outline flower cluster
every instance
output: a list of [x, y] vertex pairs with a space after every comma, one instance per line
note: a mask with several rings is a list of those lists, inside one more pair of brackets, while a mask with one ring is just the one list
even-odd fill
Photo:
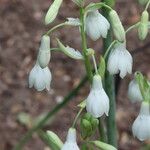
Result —
[[[50, 85], [52, 77], [51, 73], [48, 67], [50, 61], [51, 55], [51, 51], [54, 50], [60, 51], [71, 58], [84, 61], [88, 77], [91, 82], [91, 88], [89, 93], [86, 99], [79, 105], [81, 109], [77, 115], [71, 128], [69, 129], [65, 144], [63, 144], [61, 141], [54, 133], [48, 132], [49, 139], [52, 139], [52, 143], [59, 149], [64, 150], [79, 150], [76, 139], [76, 132], [75, 125], [83, 109], [86, 108], [87, 112], [81, 119], [80, 124], [81, 130], [81, 135], [83, 139], [87, 139], [95, 132], [99, 122], [98, 118], [102, 117], [104, 114], [108, 117], [112, 113], [110, 110], [111, 105], [109, 100], [111, 97], [110, 93], [105, 92], [105, 88], [107, 85], [103, 86], [103, 79], [106, 79], [105, 75], [106, 69], [110, 76], [113, 75], [119, 74], [122, 79], [128, 74], [132, 74], [133, 59], [130, 53], [126, 47], [126, 33], [131, 29], [135, 27], [138, 31], [138, 35], [140, 40], [144, 40], [148, 35], [148, 31], [149, 15], [147, 11], [148, 3], [144, 11], [141, 16], [140, 22], [130, 28], [126, 32], [116, 11], [104, 3], [92, 3], [85, 7], [83, 6], [85, 5], [84, 0], [74, 0], [72, 1], [80, 7], [80, 19], [76, 18], [66, 18], [68, 20], [50, 29], [46, 34], [42, 36], [37, 58], [36, 63], [29, 75], [29, 86], [30, 88], [34, 87], [37, 91], [41, 91], [45, 89], [50, 90]], [[136, 137], [140, 140], [145, 140], [150, 138], [150, 83], [139, 73], [135, 73], [135, 79], [130, 82], [128, 91], [128, 95], [129, 99], [133, 102], [142, 102], [140, 113], [134, 123], [132, 128], [133, 134]], [[57, 38], [58, 48], [50, 48], [50, 39], [49, 34], [55, 30], [64, 26], [73, 26], [78, 27], [81, 34], [82, 40], [82, 45], [83, 53], [68, 46], [64, 46]], [[97, 66], [95, 56], [95, 52], [92, 48], [88, 48], [86, 42], [86, 33], [94, 42], [100, 38], [107, 38], [109, 31], [114, 35], [114, 41], [108, 46], [103, 57], [101, 56], [102, 60], [99, 62], [99, 66]], [[52, 23], [55, 19], [57, 15], [63, 0], [54, 0], [47, 13], [45, 17], [45, 25]], [[110, 148], [104, 148], [106, 149], [117, 150], [113, 147], [100, 142], [101, 141], [88, 142], [100, 148], [104, 149], [103, 145]], [[108, 8], [108, 14], [109, 20], [102, 15], [98, 10], [102, 7], [107, 10]], [[93, 61], [93, 63], [95, 70], [94, 74], [91, 68], [92, 65], [90, 61], [90, 57]]]

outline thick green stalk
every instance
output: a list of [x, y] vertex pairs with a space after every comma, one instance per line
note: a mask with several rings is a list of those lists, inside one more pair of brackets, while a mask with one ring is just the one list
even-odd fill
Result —
[[107, 137], [105, 132], [103, 123], [100, 117], [99, 119], [99, 125], [98, 129], [100, 134], [100, 141], [108, 143], [107, 142]]
[[80, 29], [82, 41], [82, 46], [84, 58], [85, 66], [87, 74], [88, 77], [90, 82], [92, 82], [93, 76], [91, 64], [89, 58], [89, 56], [87, 56], [87, 46], [86, 37], [85, 30], [84, 15], [84, 9], [82, 8], [80, 8], [80, 17], [81, 25]]
[[62, 103], [59, 104], [55, 107], [54, 108], [52, 111], [48, 112], [46, 116], [35, 126], [26, 133], [25, 135], [20, 141], [13, 149], [14, 150], [21, 150], [26, 143], [31, 139], [33, 133], [35, 132], [39, 129], [43, 127], [48, 120], [54, 115], [64, 106], [77, 94], [81, 87], [83, 87], [83, 86], [86, 82], [88, 78], [86, 77], [84, 77], [76, 88], [71, 91], [64, 99]]
[[[107, 131], [108, 143], [116, 147], [117, 147], [117, 133], [116, 120], [115, 116], [116, 118], [116, 106], [115, 89], [115, 81], [113, 76], [108, 73], [110, 72], [106, 71], [105, 79], [104, 83], [105, 81], [105, 89], [108, 96], [110, 100], [110, 105], [109, 116], [107, 118]], [[103, 42], [104, 46], [104, 54], [105, 52], [108, 48], [112, 42], [112, 35], [110, 30], [109, 32], [106, 39], [105, 38]], [[109, 20], [108, 12], [109, 13], [107, 10], [103, 9], [103, 15]], [[107, 3], [107, 0], [105, 0], [103, 1]], [[113, 0], [112, 0], [113, 1], [112, 3], [116, 2]], [[106, 58], [106, 62], [107, 64], [107, 60]]]

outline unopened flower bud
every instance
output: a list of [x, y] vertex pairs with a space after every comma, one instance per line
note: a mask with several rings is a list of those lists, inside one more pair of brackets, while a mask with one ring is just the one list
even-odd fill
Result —
[[45, 17], [45, 23], [46, 25], [52, 22], [53, 22], [57, 15], [60, 7], [62, 3], [63, 0], [54, 0], [54, 1], [51, 6], [50, 6], [48, 11]]
[[121, 41], [119, 42], [124, 42], [125, 40], [125, 31], [123, 26], [116, 11], [115, 10], [111, 10], [109, 14], [112, 27], [114, 34], [117, 40]]
[[96, 130], [99, 123], [98, 119], [94, 118], [90, 113], [86, 113], [86, 114], [82, 116], [80, 123], [81, 131], [81, 135], [83, 139], [85, 139], [91, 136], [92, 134], [93, 136], [93, 134]]
[[38, 58], [38, 62], [41, 68], [43, 68], [47, 67], [48, 63], [49, 65], [50, 57], [50, 40], [49, 36], [45, 35], [44, 35], [41, 40], [41, 44], [39, 50]]
[[149, 17], [149, 13], [146, 11], [145, 10], [142, 14], [141, 19], [138, 30], [139, 39], [142, 40], [144, 40], [146, 37], [148, 33], [148, 27]]

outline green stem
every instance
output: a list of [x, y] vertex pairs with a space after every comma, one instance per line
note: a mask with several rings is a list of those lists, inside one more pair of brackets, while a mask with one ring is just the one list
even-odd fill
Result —
[[145, 10], [147, 10], [150, 4], [150, 0], [149, 0], [145, 8]]
[[[104, 84], [105, 82], [105, 89], [110, 101], [110, 105], [109, 116], [108, 115], [106, 122], [107, 120], [107, 131], [108, 143], [116, 147], [117, 147], [117, 130], [115, 116], [116, 118], [116, 109], [115, 92], [115, 86], [114, 77], [112, 75], [111, 76], [107, 70], [106, 72], [105, 79]], [[104, 46], [104, 54], [112, 42], [112, 36], [111, 31], [109, 31], [106, 40], [105, 38], [103, 42]], [[109, 15], [107, 10], [103, 9], [103, 14], [109, 21]], [[104, 0], [104, 2], [106, 1], [108, 0]], [[107, 60], [106, 58], [106, 62], [107, 64]]]
[[60, 48], [51, 48], [50, 51], [61, 51]]
[[75, 128], [75, 126], [77, 122], [79, 117], [83, 110], [83, 108], [81, 108], [76, 116], [72, 126], [72, 128]]
[[104, 57], [105, 61], [106, 59], [109, 54], [111, 49], [118, 41], [116, 40], [114, 40], [110, 45], [105, 52]]
[[98, 72], [96, 60], [94, 55], [92, 55], [93, 62], [96, 75], [97, 73], [98, 75]]
[[76, 88], [75, 88], [64, 98], [63, 102], [59, 104], [55, 107], [54, 108], [52, 111], [48, 112], [46, 116], [36, 125], [25, 134], [25, 135], [13, 149], [14, 150], [21, 150], [26, 143], [32, 138], [32, 134], [38, 130], [38, 129], [42, 128], [47, 121], [60, 110], [64, 106], [77, 94], [81, 87], [83, 87], [83, 86], [86, 82], [88, 78], [86, 77], [84, 77]]
[[64, 23], [66, 22], [59, 24], [55, 26], [48, 31], [47, 31], [46, 35], [49, 35], [50, 34], [55, 30], [68, 24]]
[[126, 30], [126, 34], [131, 30], [138, 27], [140, 23], [141, 22], [137, 22], [137, 23], [131, 26]]
[[90, 82], [92, 83], [92, 80], [93, 76], [91, 64], [89, 58], [89, 56], [87, 56], [87, 47], [86, 36], [85, 31], [84, 16], [84, 9], [82, 8], [80, 8], [80, 17], [81, 25], [80, 30], [81, 34], [82, 42], [83, 55], [85, 59], [84, 60], [86, 70], [87, 74], [88, 77]]
[[107, 142], [107, 137], [105, 132], [103, 123], [101, 119], [99, 117], [99, 125], [98, 129], [100, 134], [100, 141]]

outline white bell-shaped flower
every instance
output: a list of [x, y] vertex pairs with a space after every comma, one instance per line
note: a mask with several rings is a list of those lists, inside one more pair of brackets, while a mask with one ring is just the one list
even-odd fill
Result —
[[128, 98], [132, 101], [130, 102], [135, 102], [142, 101], [143, 100], [139, 86], [135, 79], [133, 80], [129, 83], [128, 92]]
[[51, 78], [51, 73], [48, 67], [47, 67], [43, 69], [39, 66], [38, 61], [32, 69], [29, 75], [29, 86], [30, 88], [34, 87], [37, 91], [41, 91], [45, 89], [50, 90], [50, 86], [51, 80], [52, 76]]
[[140, 113], [134, 122], [132, 128], [133, 135], [139, 139], [141, 141], [147, 140], [150, 139], [150, 107], [149, 103], [145, 102], [142, 102]]
[[110, 54], [108, 60], [107, 68], [111, 75], [112, 74], [118, 74], [120, 71], [120, 77], [123, 78], [125, 77], [127, 73], [131, 74], [132, 73], [132, 69], [133, 61], [131, 54], [128, 51], [125, 46], [125, 44], [119, 43], [120, 44], [116, 44], [114, 48], [112, 49]]
[[67, 138], [66, 141], [61, 149], [62, 150], [80, 150], [77, 144], [76, 137], [76, 129], [72, 128], [70, 128], [68, 132]]
[[96, 118], [100, 117], [105, 113], [108, 117], [109, 109], [109, 99], [103, 88], [101, 78], [99, 75], [95, 75], [93, 78], [93, 81], [91, 90], [86, 100], [86, 106], [87, 112], [88, 112]]
[[98, 10], [94, 11], [92, 11], [88, 12], [85, 22], [85, 29], [87, 34], [91, 39], [95, 41], [101, 37], [102, 36], [104, 38], [108, 37], [107, 36], [108, 31], [110, 27], [110, 25], [106, 18], [100, 14]]

